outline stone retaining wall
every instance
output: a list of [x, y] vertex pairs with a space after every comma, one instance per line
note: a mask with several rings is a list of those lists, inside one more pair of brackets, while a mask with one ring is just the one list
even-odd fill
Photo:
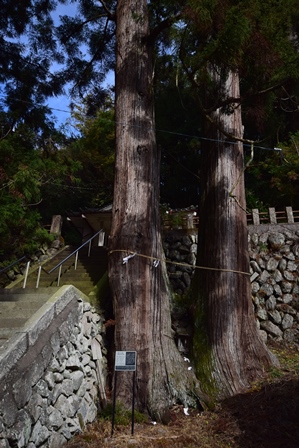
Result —
[[43, 264], [56, 255], [65, 248], [63, 240], [61, 237], [58, 237], [49, 245], [45, 243], [29, 258], [19, 263], [14, 265], [12, 268], [5, 272], [0, 276], [0, 287], [3, 288], [10, 284], [11, 285], [16, 283], [22, 279], [25, 273], [26, 269], [27, 262], [30, 261], [31, 269], [38, 266]]
[[27, 323], [23, 332], [18, 333], [4, 346], [0, 350], [0, 448], [37, 448], [59, 448], [68, 440], [83, 429], [87, 423], [92, 422], [97, 415], [100, 398], [104, 399], [104, 389], [99, 390], [99, 385], [104, 384], [105, 360], [102, 356], [102, 319], [85, 299], [88, 298], [73, 286], [63, 286]]
[[[265, 341], [269, 339], [284, 340], [289, 343], [299, 343], [299, 234], [299, 224], [284, 224], [282, 225], [267, 225], [249, 226], [249, 244], [250, 266], [253, 301], [257, 322], [261, 335]], [[181, 294], [186, 293], [190, 285], [196, 263], [197, 243], [197, 235], [193, 233], [187, 233], [177, 231], [164, 234], [164, 246], [166, 257], [168, 261], [167, 267], [170, 279], [174, 292]], [[184, 266], [175, 263], [188, 264]]]

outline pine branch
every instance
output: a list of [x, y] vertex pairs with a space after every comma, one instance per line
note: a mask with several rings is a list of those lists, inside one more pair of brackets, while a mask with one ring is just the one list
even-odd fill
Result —
[[147, 38], [147, 42], [151, 45], [154, 43], [159, 34], [160, 34], [165, 30], [171, 27], [174, 23], [178, 21], [182, 18], [182, 14], [178, 13], [177, 15], [171, 16], [164, 20], [152, 30]]
[[105, 10], [107, 14], [109, 20], [114, 21], [116, 21], [116, 15], [115, 13], [110, 11], [110, 10], [107, 6], [104, 0], [99, 0], [101, 4]]

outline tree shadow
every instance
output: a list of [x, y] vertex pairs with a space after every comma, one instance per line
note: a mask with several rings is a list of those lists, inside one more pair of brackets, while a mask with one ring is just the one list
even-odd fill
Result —
[[229, 414], [239, 428], [239, 433], [236, 437], [236, 442], [243, 448], [297, 448], [299, 445], [299, 378], [289, 376], [283, 380], [270, 384], [265, 385], [260, 391], [254, 391], [244, 394], [237, 395], [222, 402], [222, 411]]

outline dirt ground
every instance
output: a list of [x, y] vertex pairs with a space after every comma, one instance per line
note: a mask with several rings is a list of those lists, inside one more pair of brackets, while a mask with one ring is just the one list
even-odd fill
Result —
[[100, 416], [98, 421], [88, 427], [85, 432], [77, 436], [67, 444], [65, 448], [100, 448], [104, 447], [119, 448], [129, 447], [144, 448], [226, 448], [230, 447], [239, 448], [299, 448], [299, 347], [285, 347], [276, 345], [271, 348], [277, 355], [281, 363], [281, 369], [273, 368], [261, 382], [252, 385], [251, 389], [246, 393], [235, 396], [220, 403], [214, 412], [200, 412], [194, 409], [185, 414], [182, 406], [176, 406], [171, 409], [171, 422], [166, 426], [155, 424], [149, 420], [142, 423], [135, 423], [133, 437], [131, 433], [131, 422], [124, 425], [116, 424], [113, 436], [111, 438], [111, 420]]

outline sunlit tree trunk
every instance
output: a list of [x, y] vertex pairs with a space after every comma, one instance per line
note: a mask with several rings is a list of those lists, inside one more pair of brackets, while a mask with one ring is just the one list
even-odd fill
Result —
[[[216, 399], [233, 395], [243, 390], [276, 360], [259, 337], [253, 309], [249, 271], [248, 241], [244, 184], [244, 167], [243, 144], [223, 134], [219, 129], [238, 138], [243, 138], [243, 133], [240, 104], [233, 104], [225, 110], [218, 109], [210, 116], [215, 124], [207, 123], [206, 135], [211, 141], [203, 143], [202, 153], [200, 226], [199, 233], [198, 265], [218, 269], [214, 270], [198, 270], [194, 285], [196, 309], [194, 348], [198, 377], [205, 392]], [[213, 82], [217, 83], [224, 98], [240, 98], [238, 73], [229, 72], [227, 76], [219, 75], [211, 70], [210, 75]]]
[[[148, 410], [153, 417], [160, 420], [166, 419], [169, 405], [178, 400], [187, 404], [195, 400], [188, 395], [192, 389], [196, 393], [194, 386], [190, 386], [189, 372], [174, 343], [171, 327], [170, 310], [170, 294], [161, 241], [159, 210], [159, 155], [155, 140], [152, 80], [151, 52], [146, 40], [149, 34], [147, 0], [119, 0], [117, 8], [116, 89], [116, 157], [114, 195], [112, 215], [112, 227], [110, 240], [109, 275], [114, 304], [115, 320], [115, 340], [116, 350], [137, 350], [137, 370], [136, 393], [137, 404], [140, 410]], [[120, 372], [118, 381], [117, 396], [125, 403], [130, 403], [131, 398], [132, 378], [130, 374]], [[124, 257], [136, 253], [127, 263], [123, 263]], [[159, 260], [159, 266], [154, 266], [154, 259]]]

